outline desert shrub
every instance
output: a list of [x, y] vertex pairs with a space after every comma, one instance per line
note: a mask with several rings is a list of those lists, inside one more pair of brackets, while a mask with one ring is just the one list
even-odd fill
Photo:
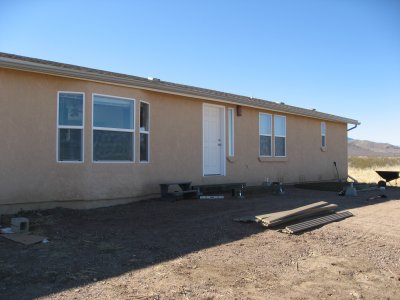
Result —
[[[348, 158], [348, 174], [360, 182], [369, 183], [376, 183], [383, 179], [374, 171], [378, 170], [395, 171], [400, 171], [400, 157], [358, 157], [354, 156]], [[397, 181], [392, 181], [391, 184], [397, 184]]]
[[349, 167], [357, 169], [368, 169], [372, 168], [375, 169], [381, 167], [386, 167], [391, 166], [400, 165], [400, 157], [370, 157], [356, 156], [352, 156], [354, 157], [349, 157], [348, 161]]

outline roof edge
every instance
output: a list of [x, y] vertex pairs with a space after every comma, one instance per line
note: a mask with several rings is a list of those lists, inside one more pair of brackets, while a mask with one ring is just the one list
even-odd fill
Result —
[[206, 100], [228, 103], [261, 109], [324, 120], [350, 124], [360, 125], [359, 121], [352, 119], [338, 116], [317, 111], [278, 103], [265, 100], [212, 90], [158, 80], [151, 80], [141, 77], [105, 71], [73, 65], [32, 58], [0, 52], [0, 67], [57, 76], [73, 78], [131, 87], [164, 93], [186, 96]]

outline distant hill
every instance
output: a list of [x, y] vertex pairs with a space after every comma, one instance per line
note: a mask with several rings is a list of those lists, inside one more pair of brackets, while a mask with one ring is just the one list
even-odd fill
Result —
[[364, 140], [348, 139], [348, 156], [380, 156], [391, 157], [400, 156], [400, 147], [386, 143], [378, 143], [370, 141]]

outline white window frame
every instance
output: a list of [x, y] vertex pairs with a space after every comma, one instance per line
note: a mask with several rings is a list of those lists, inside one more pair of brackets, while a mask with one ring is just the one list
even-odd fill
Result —
[[[150, 136], [151, 122], [150, 115], [151, 117], [150, 110], [150, 103], [146, 101], [140, 100], [142, 101], [139, 101], [139, 142], [139, 159], [140, 163], [150, 163]], [[148, 130], [142, 130], [140, 126], [140, 120], [141, 122], [140, 116], [141, 118], [140, 111], [140, 107], [141, 103], [144, 103], [148, 105]], [[148, 151], [147, 155], [148, 159], [144, 161], [143, 162], [140, 158], [140, 141], [141, 143], [140, 135], [142, 134], [147, 134], [148, 138], [147, 139], [147, 151]]]
[[[321, 122], [321, 147], [324, 148], [325, 148], [327, 144], [326, 137], [326, 124], [325, 122]], [[323, 138], [324, 136], [324, 140]]]
[[235, 153], [234, 148], [235, 148], [234, 145], [235, 140], [234, 135], [235, 130], [234, 129], [234, 108], [228, 108], [228, 155], [229, 157], [233, 157]]
[[[259, 148], [259, 157], [272, 157], [274, 153], [274, 149], [273, 144], [274, 143], [273, 136], [273, 125], [272, 127], [273, 121], [273, 115], [268, 113], [264, 113], [260, 112], [259, 115], [258, 121], [259, 127], [259, 138], [258, 136], [259, 142], [258, 140]], [[261, 140], [260, 136], [269, 136], [271, 139], [271, 155], [261, 155]], [[270, 116], [270, 122], [271, 134], [262, 134], [261, 131], [260, 121], [261, 119], [261, 115], [266, 115]]]
[[[135, 155], [136, 153], [135, 148], [135, 144], [136, 137], [135, 139], [136, 107], [136, 100], [132, 98], [123, 97], [111, 95], [92, 93], [92, 147], [91, 151], [92, 155], [92, 163], [129, 163], [135, 163]], [[133, 129], [109, 128], [111, 127], [94, 127], [94, 100], [95, 96], [106, 97], [117, 99], [132, 101], [133, 103]], [[98, 161], [94, 160], [94, 130], [114, 131], [121, 132], [129, 132], [133, 135], [132, 142], [132, 147], [133, 155], [132, 160], [115, 161], [109, 160], [102, 160]]]
[[[274, 145], [274, 157], [287, 157], [287, 127], [286, 116], [280, 115], [274, 115], [274, 130], [273, 128], [274, 133], [274, 137], [273, 141]], [[285, 150], [285, 155], [281, 156], [282, 155], [276, 155], [276, 151], [275, 138], [278, 137], [283, 137], [285, 142], [284, 148]], [[278, 118], [282, 118], [284, 119], [285, 129], [285, 134], [284, 136], [280, 135], [277, 135], [275, 131], [276, 125], [276, 120], [277, 116]]]
[[[65, 91], [58, 91], [57, 94], [57, 105], [56, 136], [56, 162], [59, 163], [84, 163], [84, 144], [85, 138], [84, 134], [85, 114], [85, 93], [83, 92]], [[80, 126], [66, 125], [59, 125], [59, 110], [60, 94], [78, 94], [83, 96], [83, 101], [82, 106], [83, 104], [82, 113], [82, 125]], [[64, 161], [59, 159], [59, 130], [61, 129], [81, 129], [82, 133], [82, 145], [81, 154], [82, 160], [80, 161]]]

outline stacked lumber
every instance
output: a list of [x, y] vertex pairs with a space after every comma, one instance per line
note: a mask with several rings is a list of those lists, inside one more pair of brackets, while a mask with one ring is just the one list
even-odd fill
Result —
[[323, 201], [319, 202], [297, 208], [291, 210], [283, 211], [267, 214], [259, 215], [255, 216], [258, 222], [263, 226], [268, 227], [272, 227], [300, 219], [311, 216], [324, 213], [325, 212], [334, 212], [338, 205], [332, 204], [328, 204], [330, 203]]
[[[340, 220], [352, 216], [350, 212], [335, 213], [337, 206], [336, 204], [331, 204], [325, 201], [321, 201], [315, 203], [289, 210], [251, 216], [245, 216], [234, 219], [235, 221], [244, 222], [257, 222], [261, 225], [268, 228], [275, 227], [288, 223], [292, 224], [296, 221], [302, 221], [299, 223], [288, 226], [282, 231], [291, 234], [300, 232]], [[315, 217], [320, 215], [325, 215], [327, 216], [311, 219]]]
[[282, 231], [290, 234], [297, 233], [317, 227], [323, 225], [333, 222], [338, 221], [354, 215], [348, 211], [344, 212], [332, 214], [314, 219], [307, 221], [292, 225], [286, 227], [286, 228]]

